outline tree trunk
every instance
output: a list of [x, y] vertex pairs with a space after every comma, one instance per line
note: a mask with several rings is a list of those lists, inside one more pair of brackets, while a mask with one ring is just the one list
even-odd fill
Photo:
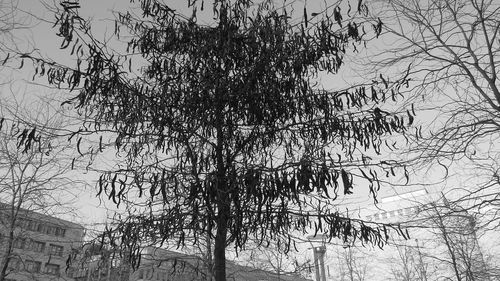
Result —
[[13, 232], [12, 228], [9, 232], [8, 242], [6, 243], [8, 243], [6, 251], [2, 260], [0, 275], [0, 281], [4, 281], [6, 277], [7, 273], [7, 271], [10, 259], [10, 256], [12, 252], [13, 241], [14, 235], [13, 236]]
[[217, 195], [217, 208], [218, 212], [216, 221], [217, 229], [214, 246], [214, 261], [215, 281], [226, 281], [226, 261], [225, 252], [228, 228], [228, 224], [230, 211], [230, 198], [228, 193], [228, 189], [226, 175], [226, 169], [224, 161], [224, 141], [223, 118], [223, 103], [219, 94], [219, 100], [217, 106], [216, 126], [217, 134], [216, 159], [217, 163], [216, 171], [217, 179], [216, 191]]
[[[14, 211], [14, 207], [11, 207], [10, 212], [10, 218], [9, 233], [7, 239], [7, 248], [5, 252], [4, 251], [4, 256], [2, 260], [0, 275], [0, 281], [4, 281], [6, 279], [7, 275], [7, 271], [9, 264], [11, 258], [14, 240], [14, 231], [16, 223], [17, 214], [20, 208], [20, 201], [17, 205], [16, 209]], [[12, 204], [16, 203], [15, 202], [13, 197]]]
[[209, 229], [206, 240], [205, 259], [205, 261], [207, 269], [207, 281], [213, 281], [214, 273], [213, 255], [212, 250], [212, 242], [211, 235], [212, 231], [210, 226]]
[[226, 281], [226, 261], [225, 252], [227, 233], [227, 227], [228, 215], [229, 209], [227, 204], [221, 203], [219, 205], [219, 211], [217, 223], [217, 232], [215, 240], [214, 253], [215, 281]]

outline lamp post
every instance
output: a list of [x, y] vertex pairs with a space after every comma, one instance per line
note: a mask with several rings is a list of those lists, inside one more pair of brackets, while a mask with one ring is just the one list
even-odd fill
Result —
[[[309, 241], [312, 247], [313, 252], [316, 281], [326, 281], [325, 264], [325, 259], [324, 259], [326, 251], [326, 247], [324, 242], [323, 235], [318, 235], [316, 236], [308, 236], [307, 238]], [[319, 246], [314, 246], [312, 242], [315, 240], [317, 241], [321, 241], [321, 245]]]
[[319, 281], [326, 281], [325, 266], [324, 258], [326, 251], [326, 246], [323, 245], [318, 247], [313, 247], [314, 257], [315, 266], [316, 272], [316, 280]]

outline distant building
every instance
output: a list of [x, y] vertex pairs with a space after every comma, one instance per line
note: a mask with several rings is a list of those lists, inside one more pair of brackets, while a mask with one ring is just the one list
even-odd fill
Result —
[[409, 192], [397, 194], [393, 194], [379, 199], [379, 203], [368, 207], [363, 210], [362, 215], [364, 214], [364, 220], [369, 221], [389, 223], [402, 223], [412, 219], [416, 216], [429, 201], [429, 192], [425, 189], [418, 189]]
[[[66, 274], [66, 261], [73, 248], [79, 247], [82, 243], [84, 232], [84, 228], [80, 225], [54, 217], [26, 210], [20, 209], [17, 217], [14, 232], [13, 249], [9, 258], [6, 280], [11, 281], [46, 281], [71, 280]], [[0, 204], [0, 261], [5, 261], [9, 237], [8, 229], [11, 221], [10, 210], [6, 204]]]
[[[169, 281], [173, 280], [184, 281], [207, 281], [206, 266], [203, 259], [197, 256], [184, 254], [157, 248], [147, 248], [143, 253], [141, 260], [141, 265], [139, 269], [131, 275], [130, 281], [144, 281], [148, 280], [163, 281]], [[310, 281], [299, 276], [286, 274], [280, 275], [274, 272], [267, 271], [256, 268], [244, 266], [228, 261], [226, 267], [227, 280], [232, 281]]]
[[[159, 248], [149, 247], [142, 251], [140, 267], [135, 271], [132, 271], [130, 266], [125, 259], [119, 257], [119, 255], [115, 255], [116, 258], [111, 258], [112, 254], [101, 249], [102, 253], [94, 255], [87, 259], [87, 262], [83, 264], [77, 269], [73, 275], [76, 281], [204, 281], [208, 280], [206, 266], [201, 258], [194, 255], [189, 255]], [[227, 264], [227, 279], [231, 281], [311, 281], [295, 275], [280, 275], [259, 269], [238, 265], [229, 261]]]
[[[389, 261], [394, 250], [390, 245], [386, 245], [383, 250], [374, 245], [367, 244], [363, 246], [357, 244], [353, 247], [340, 239], [334, 239], [329, 243], [327, 238], [322, 235], [315, 237], [307, 237], [311, 242], [311, 249], [307, 250], [307, 254], [314, 263], [314, 269], [311, 276], [315, 281], [374, 280], [391, 280], [385, 273], [391, 270]], [[368, 201], [364, 207], [356, 210], [351, 210], [349, 214], [351, 218], [359, 218], [366, 222], [381, 223], [402, 224], [415, 219], [422, 208], [422, 204], [428, 201], [429, 197], [429, 193], [424, 188], [413, 188], [404, 192], [398, 193], [393, 190], [381, 190], [378, 194], [378, 203], [374, 205], [373, 201]], [[397, 235], [391, 238], [398, 239]], [[403, 279], [393, 279], [396, 280], [405, 280]]]

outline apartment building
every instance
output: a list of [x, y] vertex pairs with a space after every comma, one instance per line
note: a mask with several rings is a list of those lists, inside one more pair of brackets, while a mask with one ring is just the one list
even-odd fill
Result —
[[[206, 265], [203, 259], [195, 255], [191, 255], [154, 247], [148, 247], [142, 250], [140, 267], [136, 270], [132, 272], [131, 267], [121, 255], [110, 253], [104, 249], [88, 258], [86, 262], [76, 268], [72, 276], [78, 281], [203, 281], [208, 280]], [[231, 262], [227, 262], [227, 276], [228, 280], [237, 281], [311, 281], [295, 275], [278, 274], [260, 269], [244, 266]]]
[[7, 257], [9, 259], [6, 280], [11, 281], [52, 281], [73, 280], [66, 275], [66, 262], [72, 250], [80, 246], [83, 240], [84, 230], [82, 226], [69, 221], [31, 211], [20, 209], [16, 218], [16, 222], [14, 230], [14, 238], [12, 241], [12, 249], [11, 254], [7, 256], [7, 249], [9, 242], [9, 227], [12, 221], [10, 209], [8, 205], [0, 204], [0, 261], [4, 261]]

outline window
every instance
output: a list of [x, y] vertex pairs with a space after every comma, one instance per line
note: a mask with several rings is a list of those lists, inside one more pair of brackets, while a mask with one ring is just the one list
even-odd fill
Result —
[[52, 226], [46, 226], [44, 233], [51, 235], [56, 235], [56, 227]]
[[44, 252], [45, 248], [45, 244], [44, 242], [36, 241], [32, 241], [31, 246], [31, 250], [36, 252], [40, 252], [40, 253]]
[[35, 261], [26, 260], [25, 263], [25, 270], [29, 272], [35, 273], [39, 273], [41, 268], [41, 262]]
[[381, 218], [383, 219], [387, 219], [387, 217], [388, 217], [386, 212], [382, 212], [384, 213], [381, 213]]
[[66, 229], [61, 228], [57, 227], [55, 231], [55, 234], [56, 236], [65, 237]]
[[36, 231], [38, 227], [39, 224], [35, 221], [30, 220], [27, 226], [27, 229], [32, 231]]
[[26, 241], [26, 239], [24, 238], [17, 238], [14, 240], [13, 247], [19, 249], [24, 249]]
[[46, 226], [40, 223], [40, 224], [37, 225], [36, 231], [38, 232], [45, 233]]
[[60, 273], [60, 266], [55, 264], [51, 264], [47, 263], [45, 266], [45, 272], [48, 274], [54, 275], [58, 276]]
[[12, 270], [16, 271], [14, 270], [19, 270], [20, 265], [21, 263], [19, 259], [14, 257], [15, 258], [10, 258], [8, 262], [8, 269]]
[[58, 256], [62, 256], [63, 254], [63, 246], [62, 246], [51, 244], [50, 247], [49, 254], [51, 255]]
[[27, 222], [26, 219], [22, 218], [17, 218], [16, 222], [16, 226], [18, 227], [25, 228], [27, 227], [25, 227]]

